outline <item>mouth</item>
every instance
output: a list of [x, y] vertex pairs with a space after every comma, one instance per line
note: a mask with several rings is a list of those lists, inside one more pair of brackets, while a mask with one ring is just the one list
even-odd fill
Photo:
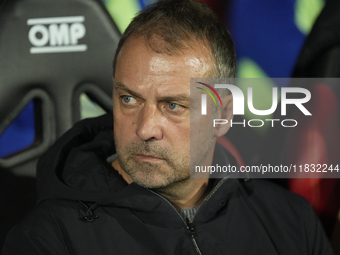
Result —
[[145, 154], [135, 154], [135, 157], [139, 159], [139, 160], [146, 161], [160, 161], [165, 159], [161, 158], [151, 155]]

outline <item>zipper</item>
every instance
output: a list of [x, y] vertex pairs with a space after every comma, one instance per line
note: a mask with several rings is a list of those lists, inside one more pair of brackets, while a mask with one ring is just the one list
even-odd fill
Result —
[[220, 181], [216, 186], [208, 195], [204, 200], [201, 205], [198, 209], [193, 219], [193, 223], [198, 213], [201, 209], [211, 197], [215, 194], [217, 190], [228, 178], [229, 177], [226, 177]]
[[196, 213], [194, 217], [192, 222], [186, 222], [175, 207], [166, 199], [157, 193], [149, 189], [149, 191], [158, 196], [168, 203], [173, 209], [177, 214], [185, 225], [190, 234], [191, 238], [192, 241], [197, 253], [200, 255], [202, 255], [201, 251], [200, 250], [196, 241], [197, 237], [197, 233], [196, 233], [194, 224], [193, 223], [198, 213], [203, 206], [215, 193], [220, 186], [229, 178], [227, 177], [226, 177], [220, 181], [216, 186], [209, 194], [204, 200], [199, 208]]
[[202, 255], [201, 251], [200, 250], [196, 241], [197, 235], [196, 231], [195, 230], [194, 224], [193, 223], [188, 221], [187, 224], [187, 229], [189, 230], [191, 237], [193, 243], [197, 253], [200, 255]]
[[[202, 254], [195, 239], [197, 238], [197, 233], [196, 235], [195, 229], [193, 224], [189, 222], [187, 223], [180, 214], [174, 206], [166, 199], [157, 193], [149, 189], [149, 191], [158, 196], [168, 203], [170, 205], [180, 218], [186, 227], [190, 234], [191, 238], [192, 241], [194, 246], [197, 253], [197, 254], [202, 255]], [[189, 225], [190, 223], [190, 227]]]

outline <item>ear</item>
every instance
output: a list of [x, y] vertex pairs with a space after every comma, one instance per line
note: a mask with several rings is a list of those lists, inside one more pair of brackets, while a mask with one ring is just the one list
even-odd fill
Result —
[[221, 119], [229, 121], [225, 124], [217, 124], [215, 127], [215, 137], [219, 137], [225, 135], [228, 131], [230, 127], [231, 120], [233, 119], [233, 95], [231, 94], [227, 96], [225, 96], [221, 99], [222, 101], [222, 107], [221, 105], [218, 113], [216, 117], [216, 119]]

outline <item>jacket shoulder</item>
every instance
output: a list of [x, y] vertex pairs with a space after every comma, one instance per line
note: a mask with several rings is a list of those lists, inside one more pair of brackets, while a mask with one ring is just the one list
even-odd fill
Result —
[[58, 254], [70, 254], [64, 241], [62, 230], [59, 225], [59, 218], [54, 216], [63, 212], [63, 210], [69, 214], [72, 210], [68, 204], [73, 203], [60, 200], [55, 200], [53, 201], [45, 201], [37, 205], [24, 219], [11, 229], [8, 234], [1, 254], [5, 255], [28, 254], [26, 255], [35, 254], [53, 255]]
[[285, 207], [289, 206], [289, 209], [304, 210], [311, 208], [307, 200], [301, 196], [294, 193], [288, 190], [269, 181], [257, 179], [253, 179], [245, 183], [244, 187], [249, 196], [250, 200], [259, 203], [270, 204], [270, 206]]
[[[266, 230], [275, 241], [275, 243], [282, 243], [283, 240], [288, 239], [294, 239], [299, 241], [307, 250], [307, 254], [333, 254], [331, 247], [322, 227], [309, 202], [304, 198], [277, 185], [264, 180], [252, 180], [244, 184], [244, 189], [251, 208], [255, 213], [266, 229]], [[289, 242], [285, 244], [289, 246]]]

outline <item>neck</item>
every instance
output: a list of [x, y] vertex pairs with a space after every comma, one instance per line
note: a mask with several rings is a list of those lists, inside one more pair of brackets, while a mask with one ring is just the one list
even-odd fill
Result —
[[178, 209], [186, 209], [201, 205], [210, 191], [209, 178], [201, 179], [195, 178], [191, 178], [184, 181], [170, 185], [164, 188], [153, 190], [168, 200]]

